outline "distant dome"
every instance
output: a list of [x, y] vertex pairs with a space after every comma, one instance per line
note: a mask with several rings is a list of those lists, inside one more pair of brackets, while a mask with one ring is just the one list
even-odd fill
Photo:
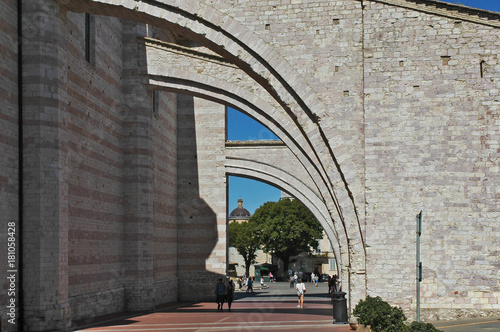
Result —
[[238, 207], [236, 208], [230, 213], [229, 220], [247, 220], [249, 219], [251, 215], [250, 212], [243, 207], [243, 201], [240, 197], [238, 200]]

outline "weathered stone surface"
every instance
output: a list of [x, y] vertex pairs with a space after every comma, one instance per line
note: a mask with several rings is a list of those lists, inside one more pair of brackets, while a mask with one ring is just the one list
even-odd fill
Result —
[[[0, 180], [2, 216], [1, 225], [7, 232], [9, 223], [19, 224], [18, 139], [19, 91], [23, 91], [23, 261], [24, 321], [28, 330], [63, 329], [73, 321], [124, 310], [142, 310], [177, 300], [212, 299], [214, 281], [226, 272], [226, 172], [258, 178], [295, 192], [322, 219], [341, 262], [343, 286], [351, 308], [367, 294], [380, 297], [403, 308], [411, 318], [415, 310], [415, 214], [423, 210], [422, 258], [424, 267], [421, 308], [424, 320], [497, 314], [500, 310], [498, 201], [499, 145], [499, 79], [500, 15], [455, 6], [402, 0], [268, 1], [224, 0], [200, 1], [164, 1], [164, 5], [128, 0], [117, 5], [112, 1], [24, 1], [21, 25], [24, 34], [22, 63], [17, 60], [16, 2], [1, 0], [0, 66], [0, 128]], [[225, 147], [224, 104], [240, 109], [268, 126], [286, 144], [286, 154], [274, 147], [236, 150]], [[16, 329], [5, 320], [10, 286], [5, 269], [0, 296], [2, 328]], [[90, 38], [86, 39], [84, 10], [91, 12]], [[23, 72], [23, 86], [18, 86], [17, 67]], [[85, 50], [90, 41], [90, 60], [85, 60]], [[7, 263], [9, 257], [3, 250], [0, 259]], [[3, 231], [0, 243], [9, 242]]]
[[[0, 154], [0, 211], [2, 211], [0, 221], [0, 242], [4, 250], [0, 250], [0, 258], [2, 269], [0, 273], [1, 280], [0, 287], [0, 321], [2, 328], [14, 330], [8, 320], [12, 318], [14, 323], [18, 322], [15, 310], [19, 302], [19, 293], [14, 291], [19, 289], [19, 279], [17, 273], [14, 279], [6, 279], [11, 276], [6, 270], [19, 270], [19, 264], [19, 239], [18, 200], [19, 178], [18, 174], [19, 164], [18, 146], [19, 134], [18, 124], [19, 118], [18, 91], [18, 73], [16, 64], [18, 55], [17, 42], [18, 44], [16, 16], [17, 9], [16, 1], [8, 0], [1, 0], [0, 5], [0, 15], [2, 22], [0, 32]], [[14, 314], [10, 316], [11, 311], [9, 307], [12, 299], [14, 303]]]

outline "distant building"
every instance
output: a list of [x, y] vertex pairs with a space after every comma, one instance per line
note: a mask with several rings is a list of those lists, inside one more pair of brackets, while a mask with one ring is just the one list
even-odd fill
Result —
[[[327, 274], [331, 276], [333, 274], [338, 275], [337, 270], [336, 261], [331, 244], [325, 232], [323, 232], [323, 237], [319, 242], [318, 248], [317, 246], [312, 253], [302, 253], [291, 258], [289, 266], [289, 271], [280, 271], [279, 275], [283, 277], [282, 273], [285, 272], [285, 277], [289, 274], [294, 274], [296, 271], [304, 280], [309, 280], [313, 271], [315, 275]], [[295, 198], [282, 190], [280, 199], [295, 199]], [[283, 270], [283, 266], [282, 262], [278, 262], [281, 270]]]
[[[242, 276], [245, 274], [245, 265], [243, 257], [239, 253], [235, 247], [229, 247], [228, 254], [229, 267], [228, 268], [228, 273], [231, 277]], [[250, 219], [251, 215], [249, 211], [243, 207], [243, 199], [240, 197], [238, 200], [238, 205], [229, 215], [229, 223], [236, 222], [241, 223]], [[266, 257], [262, 257], [263, 252], [260, 249], [257, 254], [257, 261], [259, 262], [263, 260], [263, 259], [267, 261]], [[249, 271], [250, 275], [255, 275], [255, 269], [252, 264]]]
[[[256, 264], [249, 267], [250, 276], [255, 276], [255, 265], [259, 267], [263, 265], [278, 265], [278, 270], [276, 276], [279, 278], [286, 278], [290, 272], [293, 273], [297, 272], [303, 278], [307, 280], [309, 279], [312, 271], [316, 274], [329, 274], [327, 275], [337, 274], [336, 262], [331, 245], [325, 232], [317, 247], [312, 253], [303, 253], [297, 256], [291, 258], [289, 266], [290, 271], [284, 271], [282, 262], [277, 259], [273, 259], [272, 255], [261, 250], [257, 251]], [[245, 264], [243, 258], [234, 247], [229, 247], [228, 259], [229, 263], [228, 274], [233, 277], [245, 275]], [[233, 222], [237, 222], [241, 223], [250, 219], [251, 215], [249, 211], [243, 207], [243, 200], [240, 196], [238, 200], [238, 207], [233, 210], [229, 216], [229, 223]], [[295, 199], [287, 193], [282, 191], [280, 199]], [[269, 271], [263, 271], [262, 274], [266, 277]]]
[[[287, 275], [291, 273], [293, 275], [296, 271], [299, 276], [307, 281], [310, 281], [311, 274], [313, 271], [315, 275], [322, 275], [327, 274], [330, 276], [334, 274], [338, 275], [335, 257], [329, 239], [324, 231], [323, 237], [319, 242], [318, 247], [311, 253], [302, 253], [299, 255], [292, 258], [289, 267], [289, 271], [287, 271]], [[280, 262], [280, 268], [282, 269], [282, 263]]]
[[249, 219], [251, 215], [249, 211], [243, 207], [243, 199], [240, 197], [238, 200], [238, 206], [230, 213], [229, 218], [229, 222], [233, 221], [240, 222], [249, 220]]

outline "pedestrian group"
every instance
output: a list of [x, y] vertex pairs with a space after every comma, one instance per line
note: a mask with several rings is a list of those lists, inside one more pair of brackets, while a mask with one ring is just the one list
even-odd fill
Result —
[[[228, 311], [231, 311], [231, 306], [234, 299], [235, 285], [233, 281], [229, 279], [227, 286], [221, 277], [215, 287], [216, 302], [218, 305], [217, 311], [223, 311], [224, 302], [227, 302], [228, 307]], [[298, 308], [304, 308], [304, 296], [306, 292], [306, 286], [301, 278], [300, 279], [296, 273], [289, 277], [290, 288], [294, 288], [297, 292], [298, 300]], [[244, 279], [240, 277], [237, 281], [239, 289], [240, 291], [246, 283], [247, 288], [246, 293], [253, 293], [253, 277], [246, 278]], [[328, 292], [331, 294], [338, 291], [338, 280], [336, 275], [328, 276]], [[313, 274], [311, 276], [311, 282], [314, 282], [317, 288], [318, 277]], [[264, 286], [263, 279], [261, 279], [261, 290]]]

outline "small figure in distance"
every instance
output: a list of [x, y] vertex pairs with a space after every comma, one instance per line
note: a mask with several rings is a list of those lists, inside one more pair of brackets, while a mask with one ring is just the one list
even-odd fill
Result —
[[302, 281], [302, 279], [298, 279], [298, 281], [296, 287], [298, 298], [298, 308], [303, 308], [304, 296], [305, 292], [306, 294], [306, 289], [305, 285]]
[[331, 280], [331, 282], [330, 293], [337, 292], [337, 276], [334, 274], [333, 273]]
[[226, 291], [226, 287], [222, 280], [222, 278], [221, 277], [215, 287], [216, 301], [218, 305], [218, 309], [217, 310], [223, 311], [224, 298], [225, 298]]
[[331, 294], [332, 280], [331, 276], [328, 275], [328, 288], [327, 293], [330, 294]]
[[253, 293], [254, 292], [253, 289], [253, 277], [249, 277], [247, 284], [247, 288], [246, 292], [249, 293], [249, 292]]
[[243, 289], [242, 288], [243, 282], [242, 277], [239, 277], [238, 282], [239, 290]]
[[269, 287], [269, 286], [264, 283], [264, 278], [262, 277], [260, 281], [260, 289], [270, 288]]
[[234, 282], [231, 280], [230, 279], [227, 287], [226, 298], [228, 306], [228, 311], [231, 311], [231, 305], [234, 299], [234, 295], [235, 287]]

